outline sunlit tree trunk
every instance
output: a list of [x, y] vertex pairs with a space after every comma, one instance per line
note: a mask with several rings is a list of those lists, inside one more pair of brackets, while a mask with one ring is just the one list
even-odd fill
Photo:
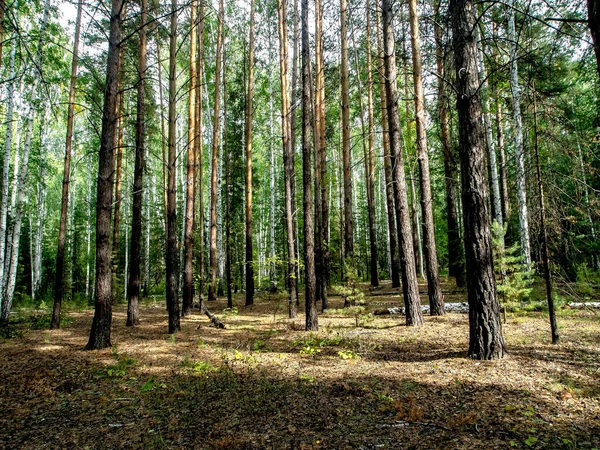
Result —
[[460, 152], [462, 175], [462, 195], [463, 203], [469, 310], [470, 341], [468, 354], [469, 358], [486, 360], [502, 358], [505, 354], [494, 273], [491, 229], [488, 211], [488, 188], [486, 180], [486, 162], [482, 124], [482, 116], [477, 65], [477, 43], [474, 34], [476, 11], [472, 0], [451, 0], [450, 5], [456, 73], [457, 105], [459, 122]]
[[227, 301], [227, 308], [233, 308], [232, 285], [231, 265], [232, 261], [231, 238], [231, 212], [230, 199], [231, 193], [230, 180], [231, 176], [230, 171], [230, 151], [228, 145], [227, 110], [227, 91], [226, 60], [226, 53], [224, 47], [223, 52], [223, 142], [225, 181], [225, 188], [224, 192], [225, 196], [225, 274]]
[[102, 121], [102, 129], [100, 143], [97, 189], [96, 218], [96, 260], [95, 293], [95, 311], [89, 340], [86, 346], [87, 350], [101, 349], [111, 346], [110, 334], [112, 319], [110, 224], [113, 196], [113, 182], [115, 165], [114, 152], [117, 124], [116, 106], [118, 94], [119, 54], [123, 6], [123, 0], [113, 0], [110, 18], [109, 46], [107, 60], [106, 83]]
[[176, 142], [177, 138], [176, 127], [176, 102], [177, 98], [176, 83], [177, 67], [176, 63], [177, 39], [177, 15], [178, 9], [177, 0], [172, 0], [171, 4], [169, 60], [169, 97], [168, 120], [168, 138], [167, 145], [168, 149], [167, 170], [168, 174], [167, 187], [167, 205], [166, 281], [167, 285], [166, 290], [168, 317], [168, 333], [172, 334], [180, 331], [179, 303], [179, 267], [177, 229], [176, 168]]
[[126, 326], [134, 326], [139, 324], [139, 301], [141, 293], [141, 263], [142, 241], [143, 197], [144, 186], [143, 181], [145, 166], [145, 83], [147, 64], [146, 48], [147, 44], [146, 28], [147, 16], [147, 0], [140, 0], [140, 21], [138, 67], [136, 120], [135, 135], [136, 146], [133, 187], [131, 241], [128, 287], [127, 291], [128, 303]]
[[79, 0], [78, 5], [73, 50], [67, 119], [67, 127], [63, 173], [61, 205], [61, 211], [59, 223], [59, 230], [55, 274], [54, 297], [54, 304], [51, 325], [51, 329], [60, 328], [60, 315], [62, 299], [64, 294], [64, 270], [65, 248], [66, 232], [70, 182], [72, 139], [73, 133], [75, 97], [79, 56], [79, 43], [83, 5], [83, 1]]
[[197, 35], [198, 43], [196, 63], [197, 67], [196, 86], [196, 95], [195, 130], [196, 176], [195, 180], [198, 187], [195, 190], [197, 209], [197, 217], [196, 226], [198, 230], [198, 267], [197, 271], [198, 275], [198, 288], [199, 302], [202, 310], [204, 295], [205, 266], [204, 235], [204, 167], [203, 162], [204, 158], [203, 139], [203, 106], [202, 83], [204, 75], [203, 71], [204, 69], [203, 58], [204, 54], [205, 4], [205, 0], [200, 0], [198, 7], [198, 18]]
[[245, 119], [245, 147], [246, 169], [246, 242], [246, 305], [253, 305], [254, 299], [254, 279], [253, 256], [252, 215], [252, 128], [253, 106], [254, 70], [254, 27], [255, 1], [251, 0], [250, 13], [249, 47], [248, 62], [248, 80]]
[[428, 283], [428, 291], [431, 315], [444, 315], [444, 304], [439, 274], [434, 228], [434, 224], [428, 154], [423, 84], [423, 72], [421, 58], [421, 50], [419, 26], [416, 0], [408, 0], [410, 22], [414, 88], [417, 147], [417, 156], [419, 168], [420, 180], [421, 208], [423, 219], [422, 223], [425, 265]]
[[518, 78], [518, 66], [517, 62], [518, 54], [518, 45], [515, 27], [515, 19], [514, 0], [512, 1], [508, 14], [508, 39], [511, 45], [510, 60], [510, 84], [512, 96], [515, 142], [515, 155], [517, 179], [517, 191], [518, 209], [520, 228], [520, 235], [522, 262], [526, 272], [531, 266], [531, 255], [527, 206], [526, 184], [525, 151], [523, 139], [523, 130], [521, 110], [521, 96]]
[[387, 101], [385, 89], [385, 80], [384, 57], [382, 38], [382, 32], [380, 24], [381, 13], [379, 0], [376, 0], [376, 21], [378, 52], [380, 103], [382, 123], [382, 142], [384, 157], [384, 168], [388, 229], [391, 270], [392, 287], [400, 287], [400, 274], [398, 248], [398, 240], [395, 217], [394, 188], [392, 170], [392, 157], [390, 150], [387, 109]]
[[184, 278], [182, 312], [182, 316], [189, 316], [192, 312], [194, 290], [193, 285], [193, 261], [195, 218], [195, 198], [197, 159], [195, 142], [196, 136], [196, 121], [195, 117], [196, 109], [197, 65], [196, 63], [197, 51], [196, 47], [197, 37], [196, 29], [197, 21], [196, 17], [197, 7], [196, 1], [192, 1], [190, 5], [190, 51], [189, 64], [190, 68], [188, 116], [187, 168], [186, 177], [186, 208], [184, 233]]
[[501, 203], [503, 223], [508, 223], [510, 212], [510, 201], [508, 191], [507, 164], [506, 162], [504, 138], [504, 121], [502, 111], [502, 103], [501, 99], [497, 99], [496, 106], [496, 117], [497, 137], [497, 141], [499, 160], [499, 179], [501, 190], [500, 192], [501, 196]]
[[213, 127], [211, 163], [211, 193], [210, 216], [210, 264], [211, 276], [208, 295], [208, 301], [215, 301], [217, 297], [216, 287], [217, 267], [217, 178], [219, 155], [219, 126], [220, 104], [220, 97], [222, 69], [221, 65], [223, 40], [223, 23], [224, 13], [223, 0], [219, 0], [218, 24], [216, 58], [215, 81], [214, 107], [213, 116]]
[[406, 183], [402, 150], [401, 130], [398, 109], [397, 73], [393, 23], [392, 0], [382, 0], [382, 17], [384, 49], [385, 80], [388, 120], [391, 152], [394, 156], [393, 167], [393, 178], [395, 186], [395, 203], [402, 277], [402, 285], [405, 305], [406, 323], [410, 326], [418, 326], [423, 323], [412, 241], [412, 234], [406, 188]]

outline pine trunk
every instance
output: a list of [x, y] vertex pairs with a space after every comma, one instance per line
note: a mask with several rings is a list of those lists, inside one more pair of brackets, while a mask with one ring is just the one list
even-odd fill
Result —
[[417, 155], [420, 177], [421, 207], [423, 219], [422, 223], [425, 265], [428, 283], [428, 292], [431, 315], [444, 315], [444, 304], [439, 274], [434, 228], [434, 224], [427, 141], [422, 69], [420, 35], [416, 0], [409, 0], [409, 12], [413, 66], [413, 76], [415, 95], [415, 109], [417, 144]]
[[63, 174], [61, 205], [61, 211], [59, 225], [58, 246], [57, 250], [55, 276], [54, 295], [54, 303], [52, 319], [50, 328], [55, 329], [60, 328], [60, 316], [62, 300], [64, 293], [63, 289], [64, 283], [64, 269], [65, 251], [66, 231], [69, 197], [72, 141], [74, 122], [74, 115], [75, 97], [79, 56], [79, 42], [83, 4], [83, 0], [80, 0], [78, 4], [73, 51], [67, 120], [67, 128]]
[[402, 277], [402, 285], [404, 297], [406, 317], [406, 324], [410, 326], [418, 326], [423, 324], [413, 248], [408, 201], [407, 196], [402, 145], [401, 129], [398, 110], [397, 71], [396, 65], [395, 42], [393, 25], [392, 2], [388, 0], [382, 0], [382, 11], [385, 72], [385, 79], [387, 110], [391, 152], [394, 156], [393, 167], [393, 175], [396, 215], [399, 243], [399, 249]]
[[505, 354], [494, 273], [490, 219], [488, 213], [488, 188], [485, 175], [486, 169], [482, 116], [477, 65], [477, 43], [474, 34], [476, 11], [472, 0], [451, 0], [450, 4], [456, 72], [457, 104], [459, 123], [460, 146], [459, 150], [462, 170], [462, 198], [463, 202], [466, 260], [468, 277], [467, 281], [469, 308], [470, 342], [468, 354], [469, 358], [486, 360], [502, 358]]
[[118, 94], [119, 58], [121, 38], [121, 30], [123, 6], [123, 0], [113, 0], [110, 21], [109, 46], [107, 60], [106, 85], [105, 91], [98, 168], [96, 219], [96, 259], [95, 292], [95, 311], [89, 340], [86, 346], [87, 350], [101, 349], [112, 346], [110, 338], [112, 317], [110, 224], [113, 195], [113, 184], [115, 164], [114, 151], [118, 119], [116, 112], [116, 107]]
[[145, 164], [145, 81], [147, 66], [146, 48], [147, 44], [146, 30], [147, 12], [147, 0], [140, 0], [141, 9], [140, 18], [139, 44], [137, 94], [137, 112], [135, 132], [136, 147], [134, 173], [132, 208], [131, 242], [128, 286], [127, 293], [128, 305], [126, 326], [134, 326], [139, 324], [139, 301], [141, 293], [141, 267], [143, 204], [143, 194], [144, 190], [143, 179]]

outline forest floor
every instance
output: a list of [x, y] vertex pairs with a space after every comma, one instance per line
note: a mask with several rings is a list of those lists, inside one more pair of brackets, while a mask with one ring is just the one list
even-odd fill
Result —
[[[303, 314], [296, 322], [286, 319], [287, 305], [284, 297], [259, 293], [254, 307], [224, 312], [226, 302], [223, 298], [209, 305], [226, 323], [227, 330], [214, 329], [204, 315], [196, 314], [182, 320], [182, 333], [169, 337], [164, 303], [145, 302], [140, 311], [141, 326], [125, 328], [126, 307], [114, 307], [112, 348], [90, 352], [84, 351], [94, 310], [65, 312], [66, 324], [61, 330], [25, 330], [19, 338], [0, 340], [0, 448], [29, 449], [53, 448], [92, 449], [117, 448], [271, 449], [485, 449], [508, 448], [554, 449], [600, 448], [600, 316], [586, 310], [559, 313], [561, 344], [551, 345], [548, 321], [543, 313], [509, 314], [503, 329], [509, 356], [500, 361], [487, 362], [468, 360], [468, 315], [453, 312], [441, 317], [427, 317], [421, 329], [406, 328], [403, 316], [377, 316], [356, 326], [355, 318], [335, 313], [319, 315], [319, 333], [303, 332]], [[400, 305], [400, 297], [367, 296], [365, 301], [374, 309], [386, 304]], [[332, 307], [341, 308], [342, 298], [331, 296]], [[235, 296], [235, 303], [242, 306], [244, 298]]]

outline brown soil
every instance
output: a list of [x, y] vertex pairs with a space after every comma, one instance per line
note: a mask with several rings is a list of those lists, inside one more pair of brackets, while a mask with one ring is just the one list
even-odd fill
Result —
[[[326, 314], [319, 317], [320, 332], [312, 334], [302, 331], [303, 323], [286, 320], [286, 299], [261, 293], [252, 309], [240, 308], [239, 313], [223, 314], [224, 299], [209, 306], [226, 322], [227, 330], [213, 329], [205, 316], [196, 315], [182, 320], [182, 332], [173, 337], [168, 336], [164, 303], [146, 304], [141, 310], [142, 325], [133, 329], [125, 327], [126, 310], [123, 306], [115, 307], [111, 350], [84, 352], [93, 311], [68, 313], [73, 322], [58, 331], [26, 330], [21, 338], [0, 341], [0, 448], [42, 449], [49, 448], [343, 449], [412, 448], [416, 449], [575, 448], [600, 448], [600, 318], [587, 311], [560, 314], [561, 345], [550, 345], [548, 324], [544, 314], [510, 315], [504, 329], [509, 356], [502, 361], [484, 362], [467, 360], [468, 332], [467, 315], [451, 313], [443, 317], [426, 317], [422, 329], [406, 328], [403, 316], [387, 316], [366, 320], [357, 328], [354, 317]], [[399, 298], [367, 297], [368, 303], [399, 302]], [[332, 307], [341, 307], [341, 298], [331, 297]]]

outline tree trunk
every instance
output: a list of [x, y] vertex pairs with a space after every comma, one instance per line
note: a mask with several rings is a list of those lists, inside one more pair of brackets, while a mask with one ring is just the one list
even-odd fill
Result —
[[371, 15], [370, 0], [367, 0], [366, 11], [366, 32], [367, 74], [367, 102], [368, 124], [368, 164], [365, 162], [367, 180], [366, 181], [367, 186], [369, 223], [370, 263], [371, 286], [379, 286], [378, 261], [376, 220], [374, 190], [375, 192], [375, 167], [374, 144], [374, 128], [373, 105], [373, 87], [371, 53]]
[[456, 72], [457, 104], [459, 121], [460, 153], [462, 172], [462, 196], [463, 202], [468, 295], [469, 307], [470, 341], [468, 354], [469, 358], [486, 360], [503, 358], [505, 352], [494, 273], [491, 231], [488, 210], [488, 188], [485, 175], [486, 168], [483, 130], [481, 124], [482, 113], [479, 92], [479, 85], [477, 65], [477, 43], [474, 34], [476, 11], [472, 0], [451, 0], [450, 4]]
[[110, 21], [109, 46], [107, 60], [106, 85], [105, 91], [99, 157], [99, 163], [97, 187], [96, 222], [96, 259], [95, 292], [95, 311], [89, 340], [86, 346], [87, 350], [101, 349], [111, 346], [110, 336], [112, 317], [110, 223], [113, 198], [112, 194], [114, 173], [114, 150], [117, 122], [116, 106], [118, 94], [119, 56], [119, 49], [121, 41], [121, 26], [124, 0], [113, 0]]
[[521, 111], [521, 96], [518, 81], [518, 67], [517, 60], [518, 54], [517, 50], [518, 46], [515, 25], [515, 19], [514, 0], [513, 0], [509, 9], [508, 24], [508, 39], [511, 44], [510, 63], [510, 85], [512, 94], [515, 142], [515, 154], [517, 178], [517, 195], [519, 215], [520, 231], [521, 252], [524, 271], [528, 271], [531, 266], [531, 255], [527, 206], [526, 183], [525, 160], [525, 152], [523, 138], [523, 131]]
[[3, 55], [3, 51], [4, 31], [4, 21], [6, 6], [6, 0], [0, 0], [0, 68], [2, 67]]
[[226, 282], [227, 304], [227, 308], [233, 308], [232, 287], [231, 264], [232, 260], [231, 251], [231, 241], [230, 208], [230, 176], [230, 152], [228, 147], [227, 116], [227, 88], [226, 65], [226, 56], [225, 49], [223, 49], [223, 107], [224, 111], [223, 116], [223, 146], [225, 165], [225, 254], [225, 276]]
[[140, 0], [141, 9], [140, 18], [138, 72], [137, 99], [137, 113], [135, 134], [136, 146], [133, 189], [131, 239], [129, 276], [127, 294], [128, 292], [127, 326], [134, 326], [139, 324], [139, 303], [141, 288], [141, 267], [143, 204], [143, 193], [144, 189], [143, 178], [145, 166], [145, 81], [147, 66], [146, 48], [147, 44], [146, 30], [147, 14], [147, 0]]
[[254, 289], [253, 245], [252, 226], [252, 131], [253, 104], [254, 80], [254, 27], [255, 1], [251, 0], [250, 13], [249, 47], [248, 62], [248, 80], [245, 119], [245, 146], [246, 168], [246, 230], [245, 228], [246, 237], [246, 307], [254, 304]]
[[503, 223], [508, 223], [510, 214], [510, 201], [508, 191], [508, 183], [504, 139], [504, 123], [502, 111], [502, 100], [497, 99], [496, 119], [497, 135], [497, 142], [499, 158], [499, 175], [502, 215]]
[[392, 5], [391, 0], [382, 0], [382, 10], [386, 96], [391, 152], [394, 156], [393, 167], [393, 181], [396, 188], [394, 189], [397, 226], [399, 238], [399, 248], [402, 276], [402, 285], [404, 297], [406, 316], [406, 324], [410, 326], [418, 326], [423, 323], [412, 241], [412, 236], [406, 188], [406, 183], [402, 150], [401, 130], [398, 111], [397, 70], [396, 66], [395, 43], [393, 24]]
[[444, 57], [445, 51], [442, 26], [441, 28], [442, 18], [439, 11], [440, 5], [439, 0], [435, 4], [435, 19], [434, 23], [436, 44], [436, 60], [438, 75], [438, 105], [440, 128], [440, 138], [443, 150], [445, 182], [448, 248], [449, 275], [455, 278], [458, 286], [464, 286], [465, 282], [464, 266], [462, 262], [463, 246], [460, 237], [459, 224], [457, 210], [458, 180], [459, 176], [457, 156], [451, 142], [448, 112], [448, 96], [446, 90], [446, 66]]
[[198, 12], [197, 16], [198, 20], [197, 34], [198, 42], [198, 55], [196, 59], [197, 68], [196, 87], [196, 109], [195, 118], [196, 122], [195, 127], [196, 135], [195, 139], [196, 151], [196, 178], [197, 188], [195, 189], [198, 214], [196, 225], [198, 229], [198, 286], [199, 302], [201, 308], [204, 298], [205, 262], [204, 239], [204, 195], [203, 191], [204, 187], [203, 178], [204, 171], [203, 158], [203, 136], [202, 132], [203, 124], [203, 98], [202, 93], [203, 67], [204, 42], [205, 14], [205, 1], [199, 1]]
[[288, 306], [288, 317], [294, 320], [297, 316], [297, 292], [296, 259], [294, 244], [294, 215], [295, 203], [292, 192], [292, 182], [295, 177], [293, 140], [291, 134], [291, 123], [294, 119], [290, 117], [291, 112], [289, 103], [288, 74], [288, 43], [287, 20], [287, 0], [278, 0], [278, 22], [280, 58], [281, 106], [282, 139], [283, 153], [285, 196], [285, 220], [287, 239], [288, 272], [287, 270], [289, 295]]
[[223, 23], [224, 13], [223, 0], [219, 0], [218, 30], [216, 56], [215, 83], [215, 91], [213, 121], [212, 159], [211, 180], [210, 230], [210, 261], [211, 277], [208, 295], [208, 300], [214, 302], [217, 298], [216, 286], [217, 270], [217, 181], [219, 146], [219, 126], [220, 104], [221, 74], [221, 66], [223, 39]]
[[197, 51], [196, 47], [197, 37], [196, 29], [197, 21], [196, 17], [197, 7], [196, 1], [192, 1], [190, 5], [190, 82], [188, 112], [188, 135], [187, 152], [186, 193], [186, 208], [184, 233], [184, 279], [182, 309], [182, 316], [188, 316], [192, 313], [194, 289], [193, 288], [193, 261], [195, 218], [195, 198], [197, 159], [195, 140], [197, 134], [195, 129], [196, 121], [195, 117], [196, 109], [196, 89], [197, 65], [196, 63]]
[[342, 112], [342, 143], [344, 182], [344, 240], [346, 259], [350, 259], [349, 263], [354, 267], [353, 216], [352, 193], [351, 160], [351, 138], [350, 131], [349, 98], [348, 51], [347, 26], [347, 0], [340, 0], [341, 42], [341, 70], [340, 74], [341, 94], [342, 100], [341, 104]]
[[434, 230], [434, 224], [428, 154], [422, 71], [420, 35], [416, 0], [409, 0], [409, 12], [413, 66], [413, 76], [415, 95], [415, 109], [417, 144], [417, 157], [419, 166], [421, 202], [423, 237], [425, 262], [428, 285], [428, 291], [431, 315], [444, 315], [444, 304], [440, 281]]
[[166, 235], [166, 231], [168, 202], [167, 195], [168, 186], [167, 173], [167, 149], [165, 125], [164, 114], [164, 98], [163, 89], [162, 62], [160, 48], [161, 41], [157, 31], [156, 41], [157, 51], [158, 80], [160, 109], [161, 139], [161, 146], [162, 158], [161, 162], [162, 172], [162, 181], [163, 187], [162, 191], [163, 203], [163, 220], [165, 232]]
[[600, 0], [587, 0], [588, 14], [588, 23], [590, 30], [592, 38], [594, 51], [596, 56], [598, 74], [600, 75]]
[[304, 243], [305, 265], [305, 295], [306, 331], [318, 331], [318, 323], [316, 295], [315, 261], [313, 219], [311, 164], [311, 139], [310, 132], [311, 126], [310, 113], [311, 109], [310, 90], [310, 47], [308, 25], [308, 0], [301, 0], [302, 16], [302, 138], [304, 199], [303, 203], [304, 215]]
[[170, 33], [169, 80], [168, 140], [168, 151], [167, 170], [168, 174], [167, 187], [167, 208], [166, 281], [167, 286], [166, 291], [168, 315], [168, 334], [180, 332], [179, 301], [179, 267], [177, 229], [176, 169], [176, 101], [177, 97], [176, 86], [176, 79], [177, 69], [176, 62], [177, 40], [177, 15], [178, 9], [177, 0], [172, 0], [171, 5]]
[[[294, 0], [293, 39], [292, 72], [292, 81], [291, 94], [292, 98], [290, 108], [290, 136], [292, 153], [289, 161], [290, 174], [294, 174], [290, 180], [290, 196], [292, 200], [292, 207], [294, 222], [294, 231], [293, 238], [296, 248], [296, 257], [300, 258], [300, 252], [298, 222], [296, 211], [296, 187], [295, 164], [296, 140], [297, 118], [296, 112], [298, 105], [298, 71], [299, 49], [300, 34], [299, 29], [299, 13], [298, 0]], [[296, 307], [299, 307], [298, 285], [301, 277], [300, 264], [295, 263], [296, 271], [295, 289], [296, 303]]]
[[52, 319], [50, 328], [55, 329], [60, 328], [60, 314], [63, 295], [65, 247], [67, 218], [69, 198], [72, 141], [74, 121], [75, 92], [76, 92], [79, 46], [83, 0], [80, 0], [78, 4], [73, 51], [67, 120], [67, 128], [63, 174], [61, 205], [61, 211], [59, 225], [58, 246], [57, 250], [55, 276], [54, 295], [54, 303]]
[[550, 260], [548, 248], [548, 239], [546, 225], [545, 203], [540, 161], [539, 154], [538, 119], [537, 106], [537, 93], [535, 89], [535, 83], [534, 81], [533, 90], [534, 124], [534, 144], [537, 182], [538, 186], [540, 214], [540, 232], [542, 240], [541, 245], [541, 254], [544, 270], [544, 274], [551, 329], [552, 343], [557, 345], [560, 339], [556, 319], [555, 311], [552, 288], [552, 277], [550, 267]]
[[391, 261], [391, 271], [392, 287], [396, 288], [400, 286], [400, 274], [398, 248], [398, 240], [395, 217], [394, 188], [392, 170], [392, 157], [390, 153], [389, 133], [388, 129], [387, 102], [385, 88], [385, 80], [384, 57], [380, 19], [381, 13], [379, 0], [376, 0], [376, 22], [377, 34], [379, 74], [380, 103], [382, 122], [382, 142], [384, 157], [384, 169], [388, 226], [389, 246]]

